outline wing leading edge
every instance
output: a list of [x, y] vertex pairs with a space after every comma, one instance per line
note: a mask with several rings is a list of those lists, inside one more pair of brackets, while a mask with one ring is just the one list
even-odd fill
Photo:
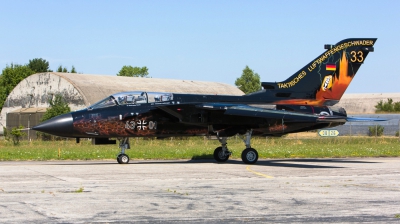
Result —
[[346, 121], [346, 117], [336, 116], [325, 116], [309, 114], [302, 113], [290, 112], [283, 110], [275, 110], [259, 108], [247, 106], [243, 107], [244, 106], [235, 106], [227, 109], [225, 113], [227, 115], [231, 115], [251, 117], [259, 117], [269, 119], [282, 119], [288, 122], [295, 122], [318, 123], [342, 122]]

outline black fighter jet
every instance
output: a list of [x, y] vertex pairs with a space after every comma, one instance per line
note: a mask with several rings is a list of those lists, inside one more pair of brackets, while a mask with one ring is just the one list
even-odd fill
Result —
[[369, 53], [374, 51], [375, 38], [354, 38], [343, 40], [334, 45], [325, 45], [326, 51], [284, 81], [280, 82], [262, 82], [262, 90], [242, 96], [218, 95], [183, 94], [160, 92], [145, 92], [137, 91], [116, 93], [85, 109], [58, 116], [33, 127], [35, 130], [63, 137], [80, 138], [94, 138], [95, 144], [116, 144], [116, 140], [109, 140], [117, 137], [121, 151], [117, 157], [118, 164], [129, 163], [129, 157], [125, 154], [125, 150], [130, 148], [129, 137], [154, 137], [189, 136], [216, 136], [222, 145], [214, 150], [214, 157], [217, 162], [226, 162], [231, 154], [227, 146], [227, 138], [238, 134], [242, 135], [245, 146], [241, 156], [244, 163], [253, 164], [258, 160], [258, 152], [252, 148], [250, 142], [251, 136], [281, 136], [285, 134], [325, 128], [341, 125], [350, 120], [343, 108], [334, 109], [331, 106], [338, 102], [360, 67], [364, 62]]

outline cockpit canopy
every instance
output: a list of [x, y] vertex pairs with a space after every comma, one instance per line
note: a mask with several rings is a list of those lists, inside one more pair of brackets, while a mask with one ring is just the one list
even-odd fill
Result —
[[173, 99], [173, 94], [171, 93], [159, 92], [148, 92], [135, 91], [131, 92], [122, 92], [114, 94], [88, 107], [89, 110], [94, 109], [103, 108], [120, 105], [136, 105], [148, 103], [160, 103], [170, 101], [174, 100]]

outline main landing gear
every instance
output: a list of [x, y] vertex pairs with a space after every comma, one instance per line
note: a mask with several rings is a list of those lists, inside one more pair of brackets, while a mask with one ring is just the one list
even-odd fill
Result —
[[[243, 151], [241, 155], [242, 161], [247, 164], [253, 164], [257, 162], [258, 158], [258, 153], [255, 149], [251, 148], [250, 143], [252, 132], [252, 130], [248, 130], [247, 132], [246, 130], [245, 137], [241, 139], [244, 141], [246, 147]], [[221, 146], [216, 148], [214, 151], [214, 159], [218, 162], [224, 162], [228, 160], [230, 155], [233, 153], [227, 149], [227, 137], [220, 137], [218, 133], [217, 132], [217, 137], [221, 144]]]
[[120, 164], [125, 164], [129, 163], [129, 156], [125, 154], [125, 150], [128, 149], [130, 149], [129, 140], [129, 138], [125, 137], [126, 138], [119, 139], [119, 147], [121, 150], [121, 151], [117, 156], [117, 162]]
[[227, 161], [232, 153], [233, 152], [229, 151], [226, 145], [227, 145], [227, 137], [222, 137], [222, 139], [219, 135], [219, 133], [217, 133], [217, 137], [219, 141], [221, 144], [221, 146], [216, 148], [214, 151], [214, 159], [218, 162], [223, 162]]
[[243, 142], [244, 141], [246, 148], [246, 149], [242, 151], [241, 157], [243, 162], [247, 164], [253, 164], [257, 162], [258, 158], [258, 153], [255, 149], [251, 148], [250, 143], [251, 138], [252, 130], [248, 130], [245, 135], [245, 138], [242, 138]]

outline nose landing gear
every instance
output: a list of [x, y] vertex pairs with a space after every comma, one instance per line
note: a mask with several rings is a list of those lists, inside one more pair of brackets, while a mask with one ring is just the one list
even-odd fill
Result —
[[125, 164], [129, 163], [129, 157], [125, 152], [126, 149], [130, 149], [129, 138], [125, 137], [126, 138], [119, 139], [119, 147], [121, 150], [121, 151], [117, 156], [117, 162], [120, 164]]
[[119, 154], [117, 157], [117, 162], [120, 164], [125, 164], [129, 163], [129, 156], [125, 154]]

